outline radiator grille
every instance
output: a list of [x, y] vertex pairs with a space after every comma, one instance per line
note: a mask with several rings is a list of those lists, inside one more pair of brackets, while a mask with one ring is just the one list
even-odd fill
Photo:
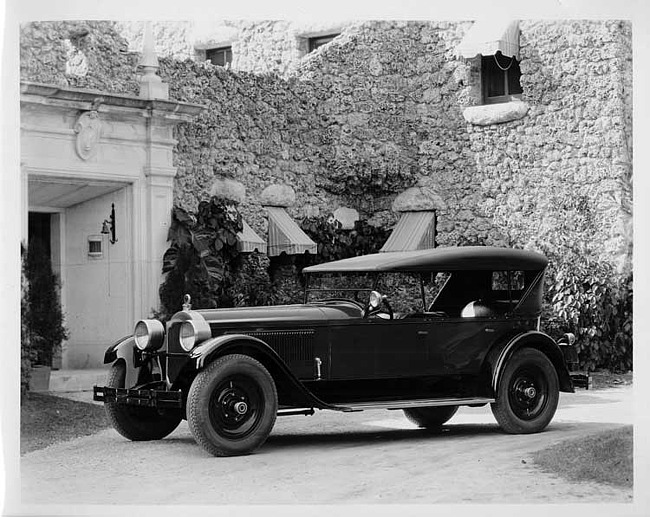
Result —
[[260, 331], [244, 332], [244, 334], [260, 339], [265, 342], [287, 363], [303, 363], [311, 365], [314, 358], [314, 338], [315, 332], [312, 330], [287, 330], [285, 331]]

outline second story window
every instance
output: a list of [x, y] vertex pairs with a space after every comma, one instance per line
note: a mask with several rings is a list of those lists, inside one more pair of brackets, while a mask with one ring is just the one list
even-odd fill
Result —
[[522, 91], [520, 80], [521, 73], [519, 63], [514, 57], [503, 56], [499, 50], [495, 55], [482, 56], [481, 67], [481, 73], [483, 96], [483, 101], [487, 104], [492, 103], [507, 102], [511, 100], [513, 96], [518, 97], [521, 95]]
[[312, 52], [318, 48], [330, 42], [340, 34], [332, 34], [328, 35], [308, 38], [309, 40], [309, 52]]
[[223, 47], [211, 49], [206, 49], [206, 61], [210, 61], [213, 65], [224, 66], [232, 62], [232, 47], [228, 46], [229, 47]]

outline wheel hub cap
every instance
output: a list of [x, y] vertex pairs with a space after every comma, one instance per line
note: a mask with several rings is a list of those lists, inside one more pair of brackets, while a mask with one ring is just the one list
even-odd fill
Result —
[[524, 390], [524, 394], [530, 399], [531, 399], [535, 398], [536, 394], [537, 393], [535, 388], [531, 386], [532, 387], [529, 387]]
[[235, 404], [234, 407], [235, 412], [241, 415], [245, 414], [248, 410], [248, 405], [244, 402], [242, 401]]

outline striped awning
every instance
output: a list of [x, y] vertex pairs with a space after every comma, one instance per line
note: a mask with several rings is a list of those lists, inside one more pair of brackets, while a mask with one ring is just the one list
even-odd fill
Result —
[[387, 241], [380, 250], [380, 252], [409, 251], [428, 249], [435, 248], [436, 226], [436, 216], [435, 211], [415, 211], [411, 212], [403, 212], [398, 222]]
[[503, 56], [519, 58], [519, 22], [516, 20], [500, 19], [493, 19], [489, 20], [482, 20], [476, 21], [466, 34], [457, 49], [459, 55], [466, 58], [472, 58], [478, 55], [494, 55], [499, 50]]
[[266, 254], [267, 250], [266, 242], [260, 237], [256, 233], [244, 220], [243, 223], [243, 230], [237, 234], [237, 247], [240, 252], [249, 253], [256, 251], [263, 254]]
[[306, 252], [313, 253], [317, 253], [317, 244], [311, 240], [297, 224], [288, 214], [283, 207], [266, 207], [268, 215], [268, 256], [278, 256], [283, 252], [289, 255], [293, 255], [302, 254]]

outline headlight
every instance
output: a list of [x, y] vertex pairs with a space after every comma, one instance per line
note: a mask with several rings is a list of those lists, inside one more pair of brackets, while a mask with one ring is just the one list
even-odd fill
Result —
[[371, 309], [375, 309], [379, 307], [381, 304], [383, 299], [382, 295], [378, 292], [374, 290], [370, 292], [369, 299], [369, 306]]
[[572, 333], [566, 333], [563, 335], [563, 339], [560, 341], [564, 341], [566, 342], [570, 345], [572, 345], [575, 343], [576, 339], [575, 335]]
[[190, 320], [182, 323], [179, 336], [181, 346], [184, 350], [189, 352], [195, 346], [199, 332], [194, 322]]
[[164, 326], [159, 320], [141, 320], [136, 325], [134, 331], [134, 337], [136, 345], [140, 350], [157, 350], [162, 346], [164, 338]]

